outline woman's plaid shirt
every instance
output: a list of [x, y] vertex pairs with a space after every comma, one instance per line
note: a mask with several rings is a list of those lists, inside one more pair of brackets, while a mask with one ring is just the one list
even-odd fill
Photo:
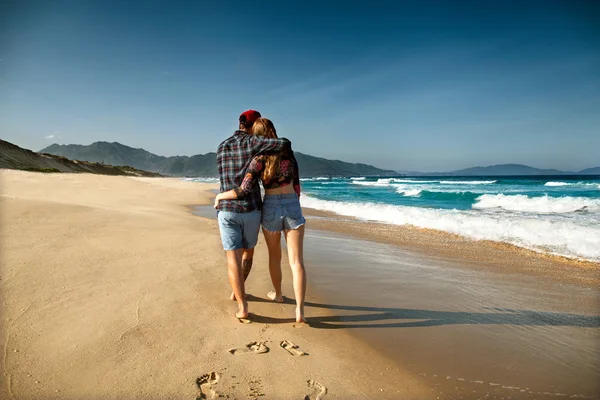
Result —
[[[248, 166], [255, 156], [261, 154], [277, 152], [292, 148], [290, 141], [284, 138], [278, 138], [278, 139], [255, 136], [239, 130], [219, 145], [217, 153], [217, 162], [220, 181], [220, 192], [226, 192], [230, 190], [239, 188], [243, 181]], [[219, 202], [218, 210], [240, 213], [244, 213], [262, 209], [262, 202], [260, 188], [257, 182], [250, 192], [242, 198], [234, 200], [224, 200]]]

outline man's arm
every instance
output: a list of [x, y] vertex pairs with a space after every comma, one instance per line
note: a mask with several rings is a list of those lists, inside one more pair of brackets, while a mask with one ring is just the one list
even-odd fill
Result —
[[260, 136], [250, 135], [250, 141], [253, 151], [255, 155], [260, 154], [279, 152], [286, 150], [291, 150], [291, 143], [288, 139], [284, 138], [268, 138]]

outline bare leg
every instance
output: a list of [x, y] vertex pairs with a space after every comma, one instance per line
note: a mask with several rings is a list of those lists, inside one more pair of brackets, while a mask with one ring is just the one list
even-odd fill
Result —
[[293, 277], [293, 283], [296, 300], [296, 322], [306, 322], [304, 315], [304, 304], [306, 289], [306, 274], [303, 259], [303, 242], [305, 229], [304, 225], [295, 230], [289, 230], [285, 232], [285, 236], [287, 244], [290, 268], [291, 266]]
[[[252, 268], [253, 260], [254, 248], [249, 249], [243, 249], [242, 260], [242, 270], [244, 282], [246, 281]], [[236, 299], [234, 292], [232, 292], [229, 298], [233, 301], [237, 300]]]
[[245, 290], [242, 269], [242, 248], [237, 250], [226, 251], [228, 264], [228, 278], [238, 304], [238, 312], [235, 314], [237, 318], [248, 318], [248, 305], [245, 299]]
[[275, 290], [266, 294], [270, 299], [276, 302], [283, 302], [282, 290], [281, 286], [282, 282], [281, 261], [281, 232], [275, 232], [269, 231], [263, 228], [263, 232], [269, 253], [269, 270], [272, 283]]

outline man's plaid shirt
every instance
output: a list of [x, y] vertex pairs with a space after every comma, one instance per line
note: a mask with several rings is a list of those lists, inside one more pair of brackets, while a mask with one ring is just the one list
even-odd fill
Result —
[[[292, 148], [289, 140], [282, 138], [277, 139], [255, 136], [239, 130], [219, 145], [217, 153], [217, 162], [220, 181], [220, 192], [226, 192], [240, 187], [246, 174], [247, 167], [255, 156], [260, 154], [277, 152]], [[262, 202], [260, 188], [257, 182], [250, 192], [242, 198], [234, 200], [224, 200], [219, 202], [218, 210], [240, 213], [244, 213], [262, 209]]]

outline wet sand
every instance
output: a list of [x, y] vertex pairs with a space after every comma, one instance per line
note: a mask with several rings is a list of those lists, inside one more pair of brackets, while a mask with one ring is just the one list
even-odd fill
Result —
[[600, 320], [598, 309], [600, 294], [597, 289], [575, 284], [558, 283], [548, 278], [518, 274], [495, 273], [488, 270], [473, 270], [457, 267], [457, 261], [408, 251], [396, 246], [359, 240], [348, 236], [313, 230], [306, 237], [306, 262], [311, 273], [310, 284], [323, 299], [321, 305], [313, 304], [333, 311], [334, 315], [311, 322], [315, 328], [348, 330], [373, 346], [407, 370], [420, 377], [442, 398], [555, 398], [559, 397], [598, 398], [600, 393]]

